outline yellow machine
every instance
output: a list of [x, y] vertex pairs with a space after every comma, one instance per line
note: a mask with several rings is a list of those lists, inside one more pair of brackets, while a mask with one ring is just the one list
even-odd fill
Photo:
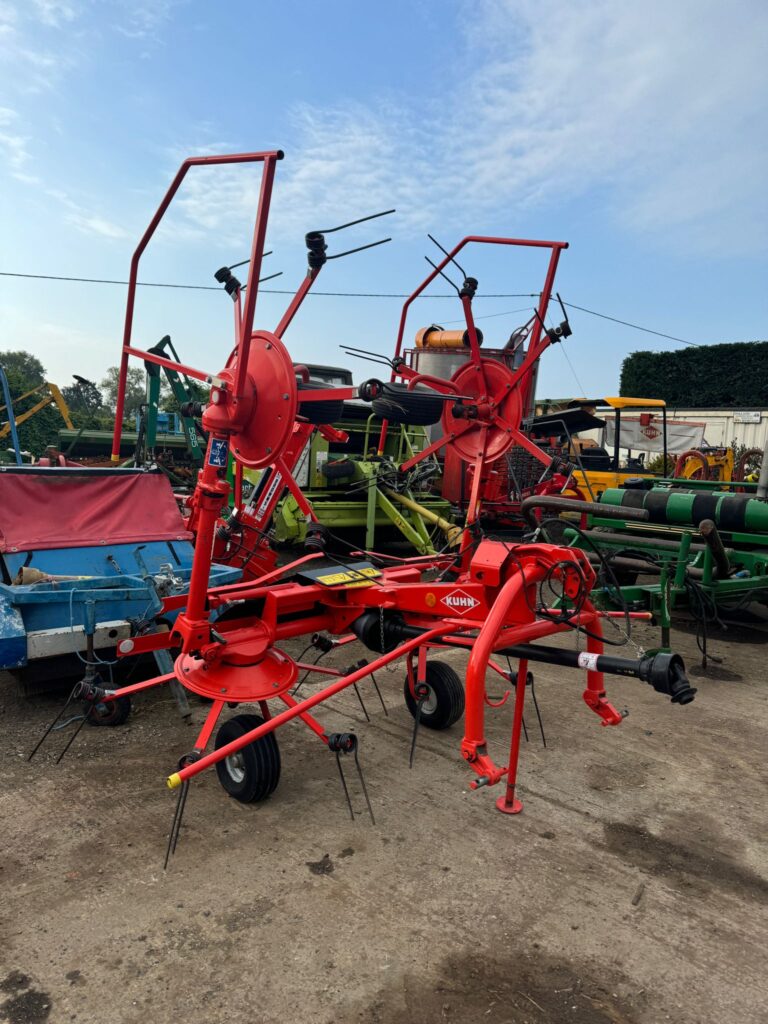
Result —
[[[74, 425], [71, 420], [68, 407], [57, 385], [50, 382], [45, 382], [14, 399], [15, 404], [35, 394], [43, 393], [44, 397], [28, 410], [15, 416], [16, 427], [20, 426], [38, 412], [52, 404], [56, 405], [68, 429], [75, 430]], [[0, 439], [7, 437], [11, 431], [10, 421], [0, 427]], [[0, 410], [1, 414], [7, 407], [2, 404]]]
[[[539, 438], [544, 434], [559, 438], [570, 460], [578, 466], [571, 478], [572, 483], [589, 499], [596, 500], [606, 489], [618, 487], [629, 477], [652, 477], [656, 475], [645, 467], [643, 454], [632, 457], [632, 451], [622, 439], [621, 415], [631, 409], [640, 413], [639, 419], [632, 422], [633, 433], [637, 438], [636, 451], [642, 451], [643, 440], [655, 442], [660, 436], [665, 466], [667, 457], [667, 432], [666, 403], [659, 399], [628, 397], [609, 397], [597, 399], [573, 401], [566, 409], [535, 417], [534, 432]], [[600, 412], [614, 413], [612, 452], [593, 439], [574, 436], [588, 431], [602, 430], [605, 437], [607, 421], [599, 416]]]
[[708, 480], [726, 482], [758, 482], [763, 453], [759, 448], [744, 449], [738, 457], [733, 447], [720, 447], [703, 446], [699, 449], [692, 449], [683, 453], [678, 459], [675, 468], [675, 477], [693, 480]]

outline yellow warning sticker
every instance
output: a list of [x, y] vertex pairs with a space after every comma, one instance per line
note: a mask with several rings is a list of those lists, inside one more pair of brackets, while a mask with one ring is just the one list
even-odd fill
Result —
[[370, 566], [348, 571], [337, 571], [315, 575], [316, 582], [326, 586], [348, 585], [353, 586], [368, 586], [371, 584], [367, 581], [381, 576], [380, 571]]

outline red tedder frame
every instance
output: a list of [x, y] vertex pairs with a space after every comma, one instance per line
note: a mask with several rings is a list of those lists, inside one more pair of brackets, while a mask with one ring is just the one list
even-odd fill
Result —
[[[467, 389], [461, 385], [471, 384], [473, 394], [479, 399], [480, 419], [461, 423], [449, 416], [443, 418], [444, 434], [401, 466], [403, 472], [449, 445], [459, 452], [461, 458], [474, 464], [473, 485], [467, 512], [467, 526], [477, 519], [481, 494], [481, 466], [515, 444], [524, 448], [540, 462], [548, 465], [552, 460], [520, 430], [522, 411], [527, 408], [534, 379], [533, 371], [541, 355], [552, 342], [543, 327], [552, 295], [560, 254], [569, 247], [567, 242], [472, 235], [466, 237], [453, 248], [404, 302], [401, 313], [393, 363], [392, 382], [398, 377], [409, 382], [409, 390], [421, 382], [447, 394]], [[455, 375], [450, 382], [426, 376], [407, 366], [402, 356], [405, 327], [410, 306], [469, 243], [543, 249], [550, 249], [550, 256], [525, 358], [517, 369], [494, 382], [495, 370], [488, 359], [483, 359], [472, 310], [472, 301], [477, 282], [468, 277], [459, 293], [467, 328], [469, 347], [469, 374]], [[477, 434], [480, 426], [479, 442], [474, 452], [470, 451], [471, 444], [465, 444], [460, 451], [455, 444], [464, 435]], [[388, 427], [386, 420], [382, 426], [379, 444], [379, 454], [383, 453]], [[488, 443], [491, 427], [496, 435], [496, 454], [490, 455]], [[507, 435], [502, 447], [498, 441], [499, 433]], [[507, 401], [513, 394], [519, 399], [513, 404]]]
[[[190, 779], [212, 765], [218, 766], [296, 717], [338, 755], [335, 741], [309, 711], [396, 660], [406, 659], [408, 692], [416, 710], [414, 737], [429, 690], [427, 653], [437, 648], [469, 649], [462, 758], [476, 775], [472, 788], [507, 782], [497, 808], [516, 815], [522, 806], [515, 794], [522, 718], [529, 661], [543, 661], [586, 671], [585, 702], [605, 725], [618, 725], [623, 718], [605, 698], [604, 672], [634, 675], [683, 705], [694, 698], [678, 656], [663, 654], [632, 661], [604, 656], [600, 612], [589, 599], [597, 577], [586, 552], [543, 542], [536, 531], [531, 540], [515, 545], [486, 539], [474, 528], [479, 498], [475, 482], [461, 552], [399, 561], [380, 570], [371, 564], [343, 565], [345, 572], [312, 574], [304, 563], [321, 556], [316, 552], [250, 581], [208, 589], [216, 526], [230, 488], [224, 475], [229, 452], [244, 465], [278, 471], [298, 500], [302, 495], [291, 473], [300, 422], [297, 371], [281, 339], [326, 259], [323, 234], [307, 235], [309, 270], [274, 332], [252, 329], [275, 166], [281, 151], [188, 159], [182, 165], [133, 255], [123, 342], [113, 458], [117, 459], [129, 356], [175, 369], [212, 385], [209, 402], [202, 415], [209, 442], [194, 496], [197, 538], [187, 603], [169, 633], [133, 638], [117, 645], [121, 655], [173, 646], [177, 652], [173, 675], [183, 686], [213, 702], [196, 743], [167, 781], [171, 788], [182, 787], [181, 810]], [[135, 348], [130, 343], [139, 259], [191, 166], [263, 162], [244, 309], [235, 308], [236, 344], [223, 369], [212, 375]], [[516, 443], [542, 456], [520, 431], [521, 390], [531, 387], [531, 369], [551, 340], [542, 328], [563, 243], [471, 236], [462, 240], [404, 304], [397, 338], [395, 372], [413, 386], [425, 379], [401, 363], [401, 351], [408, 306], [468, 242], [550, 249], [549, 265], [527, 356], [517, 371], [482, 358], [470, 306], [477, 282], [468, 277], [460, 294], [470, 339], [470, 358], [449, 380], [428, 379], [435, 393], [448, 396], [441, 413], [445, 436], [418, 456], [422, 459], [446, 443], [475, 468], [478, 482], [484, 467]], [[300, 670], [314, 669], [292, 659], [276, 644], [319, 631], [339, 638], [331, 646], [347, 642], [350, 631], [375, 655], [345, 670], [321, 670], [336, 679], [301, 702], [292, 690]], [[488, 668], [509, 680], [515, 694], [509, 764], [498, 766], [488, 754], [484, 728], [485, 706], [499, 707], [487, 696], [485, 679]], [[225, 706], [258, 703], [264, 721], [206, 753]], [[89, 685], [81, 699], [113, 701], [167, 682], [170, 675], [111, 690]], [[533, 641], [576, 628], [587, 632], [586, 653], [537, 646]], [[610, 508], [549, 498], [526, 499], [520, 512], [529, 517], [533, 503], [550, 509], [610, 513]], [[301, 390], [301, 403], [356, 397], [355, 388]], [[519, 659], [517, 672], [503, 670], [492, 658], [495, 653]], [[622, 519], [648, 519], [646, 509], [615, 509]], [[184, 598], [166, 598], [164, 611], [179, 610]], [[268, 702], [279, 699], [286, 708], [274, 715]], [[227, 617], [211, 618], [224, 609]]]

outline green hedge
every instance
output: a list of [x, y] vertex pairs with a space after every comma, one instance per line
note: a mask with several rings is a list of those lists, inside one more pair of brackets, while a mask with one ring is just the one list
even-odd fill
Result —
[[621, 365], [620, 395], [664, 399], [671, 407], [728, 408], [758, 406], [768, 407], [768, 341], [756, 341], [692, 347], [672, 352], [641, 351], [630, 354]]

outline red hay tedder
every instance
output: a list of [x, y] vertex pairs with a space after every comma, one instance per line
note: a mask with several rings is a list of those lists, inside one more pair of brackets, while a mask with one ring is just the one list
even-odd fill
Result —
[[[589, 597], [596, 575], [584, 552], [537, 541], [512, 544], [485, 538], [476, 520], [483, 469], [518, 444], [537, 458], [546, 458], [520, 429], [524, 395], [533, 365], [553, 338], [544, 325], [559, 258], [567, 243], [472, 236], [462, 239], [403, 305], [391, 382], [370, 381], [360, 387], [302, 390], [282, 337], [329, 256], [323, 232], [307, 234], [308, 271], [275, 331], [253, 330], [262, 255], [275, 170], [281, 151], [186, 159], [136, 249], [131, 263], [113, 456], [118, 456], [126, 373], [130, 356], [172, 368], [210, 385], [210, 399], [202, 417], [209, 443], [193, 501], [196, 547], [189, 596], [172, 632], [123, 641], [118, 653], [135, 654], [165, 645], [178, 651], [173, 673], [114, 690], [83, 684], [76, 697], [87, 702], [119, 699], [175, 680], [212, 703], [193, 750], [181, 758], [167, 785], [180, 790], [168, 851], [175, 847], [190, 779], [214, 765], [225, 791], [243, 803], [265, 799], [276, 787], [281, 769], [275, 731], [297, 717], [335, 753], [358, 753], [354, 734], [329, 734], [312, 713], [330, 697], [371, 677], [383, 667], [402, 658], [406, 671], [405, 700], [414, 718], [414, 743], [419, 723], [441, 730], [465, 715], [461, 755], [475, 775], [471, 788], [505, 784], [496, 806], [505, 813], [516, 814], [522, 807], [515, 790], [529, 661], [541, 661], [586, 671], [585, 703], [607, 725], [619, 725], [623, 716], [606, 700], [604, 672], [636, 676], [681, 705], [694, 698], [680, 657], [663, 653], [631, 660], [604, 655], [602, 617], [613, 614], [596, 610]], [[285, 459], [295, 433], [322, 421], [311, 409], [353, 397], [388, 401], [405, 409], [437, 401], [444, 434], [402, 467], [403, 472], [444, 446], [473, 469], [474, 486], [460, 546], [447, 554], [404, 559], [381, 556], [329, 566], [322, 549], [322, 530], [309, 531], [316, 550], [255, 580], [209, 589], [208, 580], [217, 527], [229, 490], [225, 472], [230, 451], [241, 466], [274, 467], [307, 515], [312, 515]], [[260, 162], [263, 168], [244, 303], [238, 289], [235, 314], [236, 346], [219, 372], [202, 371], [135, 348], [130, 340], [139, 260], [188, 170], [197, 165]], [[478, 282], [467, 277], [459, 294], [468, 333], [468, 358], [449, 381], [417, 374], [399, 359], [409, 305], [468, 243], [549, 249], [549, 264], [525, 361], [516, 369], [482, 358], [471, 309]], [[510, 682], [514, 695], [510, 752], [505, 764], [492, 759], [485, 737], [486, 677], [489, 668]], [[304, 635], [322, 647], [358, 639], [374, 656], [345, 671], [315, 667], [289, 657], [278, 645]], [[540, 508], [590, 510], [590, 504], [536, 496], [523, 503], [523, 513], [536, 532]], [[325, 673], [330, 683], [301, 701], [290, 693], [301, 671]], [[536, 645], [534, 640], [574, 630], [587, 638], [584, 652]], [[430, 657], [440, 649], [468, 650], [465, 686], [451, 666]], [[225, 706], [258, 703], [262, 715], [237, 714], [218, 727], [212, 750], [208, 749]], [[494, 658], [502, 656], [517, 658], [517, 672], [507, 672]], [[646, 518], [647, 511], [620, 508], [621, 517]]]

